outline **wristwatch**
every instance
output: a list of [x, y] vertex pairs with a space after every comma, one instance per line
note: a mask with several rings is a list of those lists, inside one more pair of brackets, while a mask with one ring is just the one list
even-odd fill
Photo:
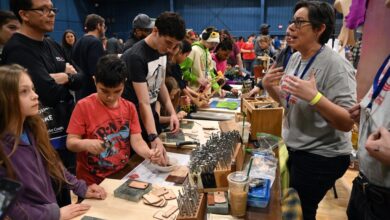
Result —
[[73, 83], [75, 79], [73, 75], [69, 73], [66, 73], [68, 77], [68, 83], [71, 84]]
[[149, 134], [148, 134], [147, 138], [149, 142], [153, 142], [158, 136], [157, 134], [153, 133]]

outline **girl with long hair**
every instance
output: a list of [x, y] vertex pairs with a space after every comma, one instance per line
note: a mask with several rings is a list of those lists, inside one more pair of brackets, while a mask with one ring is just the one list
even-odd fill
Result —
[[0, 178], [6, 177], [14, 179], [22, 183], [23, 187], [23, 192], [16, 202], [12, 206], [7, 214], [12, 219], [70, 219], [84, 213], [89, 209], [89, 205], [79, 204], [73, 204], [60, 208], [57, 203], [55, 194], [59, 192], [62, 187], [70, 189], [77, 195], [83, 198], [95, 198], [104, 199], [106, 194], [103, 188], [96, 185], [86, 186], [85, 182], [77, 179], [65, 169], [58, 155], [54, 149], [50, 144], [48, 133], [44, 122], [38, 114], [38, 95], [35, 93], [33, 84], [26, 70], [19, 65], [14, 64], [0, 67]]

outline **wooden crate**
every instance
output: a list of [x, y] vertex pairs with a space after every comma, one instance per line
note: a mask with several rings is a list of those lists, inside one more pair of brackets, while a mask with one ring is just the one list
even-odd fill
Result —
[[[246, 116], [246, 121], [250, 122], [251, 126], [251, 131], [250, 140], [256, 140], [256, 132], [262, 132], [267, 133], [281, 137], [282, 126], [283, 112], [283, 108], [278, 106], [280, 105], [271, 98], [243, 98], [241, 104], [242, 112], [244, 112]], [[272, 106], [269, 108], [265, 108], [265, 106]], [[240, 117], [239, 115], [235, 118]]]

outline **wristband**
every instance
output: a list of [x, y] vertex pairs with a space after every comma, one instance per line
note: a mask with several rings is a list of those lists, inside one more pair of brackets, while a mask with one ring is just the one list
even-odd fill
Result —
[[313, 105], [312, 106], [317, 104], [320, 100], [323, 95], [319, 92], [318, 91], [316, 95], [309, 103], [309, 105]]

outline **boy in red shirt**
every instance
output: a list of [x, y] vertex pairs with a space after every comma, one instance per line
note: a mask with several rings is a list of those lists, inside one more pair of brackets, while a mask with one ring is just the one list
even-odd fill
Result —
[[156, 149], [150, 149], [142, 138], [138, 115], [134, 104], [122, 98], [121, 95], [123, 91], [126, 78], [126, 67], [125, 63], [114, 55], [108, 55], [101, 58], [97, 65], [97, 71], [94, 78], [97, 90], [97, 93], [92, 94], [78, 102], [72, 114], [67, 131], [68, 135], [67, 142], [67, 147], [70, 151], [77, 152], [77, 164], [76, 171], [77, 177], [85, 180], [88, 185], [95, 183], [98, 184], [106, 177], [122, 169], [128, 163], [130, 156], [130, 146], [132, 146], [138, 155], [153, 162], [159, 162], [160, 152]]

